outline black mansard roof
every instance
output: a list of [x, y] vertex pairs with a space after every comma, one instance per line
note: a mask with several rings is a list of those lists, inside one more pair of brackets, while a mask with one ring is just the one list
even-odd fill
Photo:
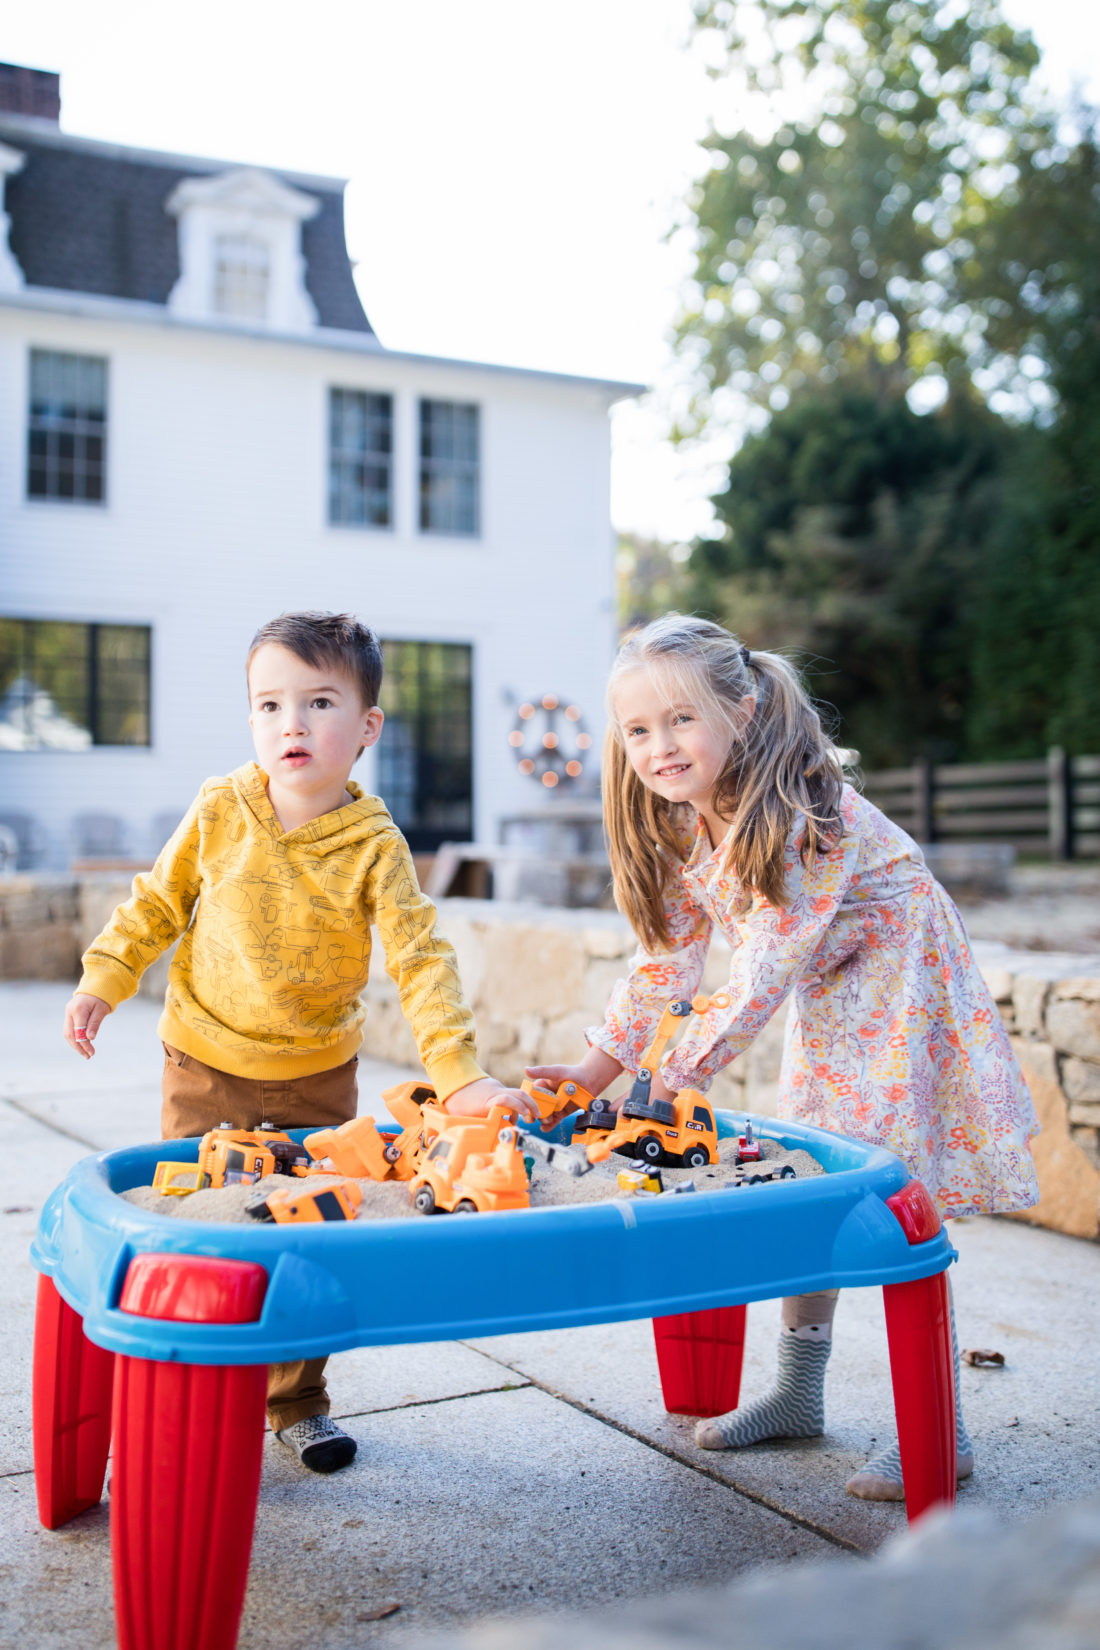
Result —
[[[0, 114], [0, 141], [26, 156], [22, 170], [8, 177], [4, 203], [11, 222], [9, 243], [29, 286], [164, 304], [180, 273], [177, 220], [164, 207], [169, 196], [182, 180], [232, 170], [231, 164], [137, 150], [69, 136], [44, 121]], [[306, 263], [305, 283], [322, 327], [372, 333], [355, 286], [345, 242], [342, 181], [268, 170], [282, 182], [318, 200], [321, 210], [302, 225], [302, 250]]]

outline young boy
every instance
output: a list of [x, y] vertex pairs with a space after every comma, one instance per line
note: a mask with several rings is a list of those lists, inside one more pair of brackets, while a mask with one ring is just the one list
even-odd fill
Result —
[[[255, 762], [206, 783], [149, 874], [135, 878], [132, 898], [120, 906], [83, 957], [83, 975], [65, 1013], [65, 1039], [87, 1059], [104, 1016], [136, 991], [143, 971], [179, 936], [159, 1028], [164, 1048], [162, 1136], [194, 1137], [226, 1121], [239, 1128], [336, 1126], [357, 1114], [356, 1068], [371, 948], [370, 927], [375, 922], [424, 1066], [440, 1099], [455, 1113], [480, 1115], [503, 1098], [530, 1114], [530, 1101], [487, 1077], [475, 1059], [475, 1028], [462, 992], [453, 951], [436, 930], [436, 909], [418, 888], [407, 844], [381, 803], [348, 779], [355, 760], [381, 736], [381, 649], [372, 631], [348, 615], [309, 612], [281, 615], [256, 633], [246, 661]], [[314, 1471], [335, 1471], [353, 1459], [357, 1444], [330, 1420], [323, 1358], [269, 1368], [268, 1415], [274, 1435]]]

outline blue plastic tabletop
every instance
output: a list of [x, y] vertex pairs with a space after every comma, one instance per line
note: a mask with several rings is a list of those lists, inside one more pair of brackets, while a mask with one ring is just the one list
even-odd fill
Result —
[[[887, 1151], [802, 1125], [753, 1116], [757, 1136], [809, 1151], [823, 1166], [824, 1174], [742, 1188], [484, 1214], [283, 1225], [198, 1222], [146, 1212], [116, 1194], [151, 1182], [157, 1161], [196, 1161], [198, 1140], [160, 1142], [92, 1156], [77, 1164], [45, 1204], [31, 1251], [32, 1262], [81, 1316], [89, 1339], [110, 1351], [156, 1360], [233, 1366], [288, 1361], [360, 1346], [453, 1339], [668, 1315], [829, 1288], [891, 1284], [942, 1273], [956, 1256], [944, 1232], [913, 1246], [885, 1201], [913, 1178], [902, 1162]], [[124, 1312], [117, 1305], [130, 1260], [141, 1252], [211, 1256], [260, 1263], [270, 1275], [262, 1313], [255, 1323], [220, 1325], [153, 1320]], [[717, 1112], [719, 1135], [743, 1134], [746, 1114]], [[569, 1120], [554, 1135], [568, 1137]]]

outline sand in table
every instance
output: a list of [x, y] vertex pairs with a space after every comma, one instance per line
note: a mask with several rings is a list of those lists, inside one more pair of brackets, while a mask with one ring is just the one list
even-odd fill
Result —
[[[328, 1176], [315, 1176], [293, 1181], [284, 1176], [270, 1176], [254, 1184], [207, 1190], [183, 1196], [165, 1196], [148, 1185], [120, 1194], [129, 1202], [155, 1213], [183, 1219], [245, 1223], [251, 1221], [245, 1206], [269, 1192], [328, 1184]], [[530, 1189], [531, 1207], [597, 1202], [627, 1195], [616, 1185], [619, 1170], [637, 1166], [615, 1153], [608, 1162], [596, 1165], [585, 1175], [574, 1177], [549, 1167], [536, 1158]], [[379, 1182], [362, 1178], [363, 1201], [357, 1216], [359, 1220], [401, 1218], [415, 1215], [406, 1182]], [[735, 1140], [719, 1141], [719, 1163], [702, 1169], [660, 1168], [666, 1191], [682, 1181], [693, 1180], [698, 1192], [720, 1188], [736, 1179]], [[823, 1173], [820, 1163], [803, 1149], [788, 1151], [778, 1143], [764, 1138], [761, 1142], [762, 1159], [770, 1166], [791, 1165], [797, 1178]], [[744, 1187], [738, 1195], [752, 1196], [752, 1187]]]

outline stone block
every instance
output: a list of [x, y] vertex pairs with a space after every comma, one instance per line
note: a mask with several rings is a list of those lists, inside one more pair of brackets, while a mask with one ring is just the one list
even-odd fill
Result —
[[1100, 1003], [1100, 978], [1083, 976], [1062, 979], [1054, 984], [1054, 997], [1061, 999], [1072, 999], [1095, 1003]]
[[131, 897], [133, 879], [113, 873], [99, 873], [81, 878], [79, 886], [79, 904], [78, 937], [81, 953], [85, 951], [91, 942], [103, 929], [117, 906]]
[[1044, 1033], [1043, 1012], [1050, 990], [1050, 982], [1045, 979], [1026, 974], [1019, 974], [1014, 978], [1012, 993], [1013, 1011], [1018, 1035], [1042, 1037]]
[[63, 884], [51, 890], [49, 894], [50, 919], [55, 922], [66, 922], [74, 925], [79, 920], [79, 886], [75, 883]]
[[1072, 1102], [1100, 1102], [1100, 1064], [1068, 1055], [1061, 1062], [1062, 1085], [1068, 1100]]
[[1046, 1011], [1046, 1032], [1049, 1039], [1060, 1052], [1089, 1060], [1100, 1061], [1100, 1002], [1076, 999], [1055, 998], [1048, 1005]]
[[3, 901], [4, 926], [16, 930], [42, 929], [51, 922], [49, 893], [45, 890], [31, 887], [14, 894]]
[[597, 1022], [582, 1009], [545, 1024], [541, 1042], [540, 1064], [575, 1064], [580, 1061], [587, 1049], [584, 1033], [588, 1026]]
[[980, 968], [985, 983], [995, 1003], [1002, 1005], [1011, 1003], [1014, 976], [1008, 968], [988, 965]]
[[1100, 1170], [1071, 1135], [1066, 1102], [1058, 1081], [1057, 1064], [1052, 1046], [1019, 1038], [1013, 1040], [1013, 1047], [1031, 1093], [1042, 1129], [1031, 1143], [1039, 1181], [1040, 1201], [1035, 1207], [1020, 1214], [1020, 1219], [1071, 1235], [1092, 1239], [1100, 1237]]
[[632, 954], [636, 944], [635, 937], [625, 921], [621, 921], [616, 927], [588, 927], [583, 934], [583, 943], [586, 954], [592, 958], [627, 958]]
[[493, 1005], [493, 1012], [499, 1015], [508, 1008], [515, 1017], [533, 1013], [543, 1018], [557, 1017], [570, 1011], [581, 1000], [586, 958], [576, 932], [533, 923], [494, 927], [486, 937], [485, 969], [480, 999]]
[[1071, 1126], [1080, 1126], [1092, 1128], [1100, 1128], [1100, 1102], [1070, 1102], [1068, 1109], [1068, 1118]]
[[1100, 1171], [1100, 1131], [1096, 1127], [1082, 1126], [1076, 1126], [1071, 1123], [1070, 1135], [1073, 1142]]
[[79, 973], [79, 955], [76, 938], [72, 925], [48, 923], [44, 926], [0, 929], [0, 980], [61, 980], [76, 983]]

